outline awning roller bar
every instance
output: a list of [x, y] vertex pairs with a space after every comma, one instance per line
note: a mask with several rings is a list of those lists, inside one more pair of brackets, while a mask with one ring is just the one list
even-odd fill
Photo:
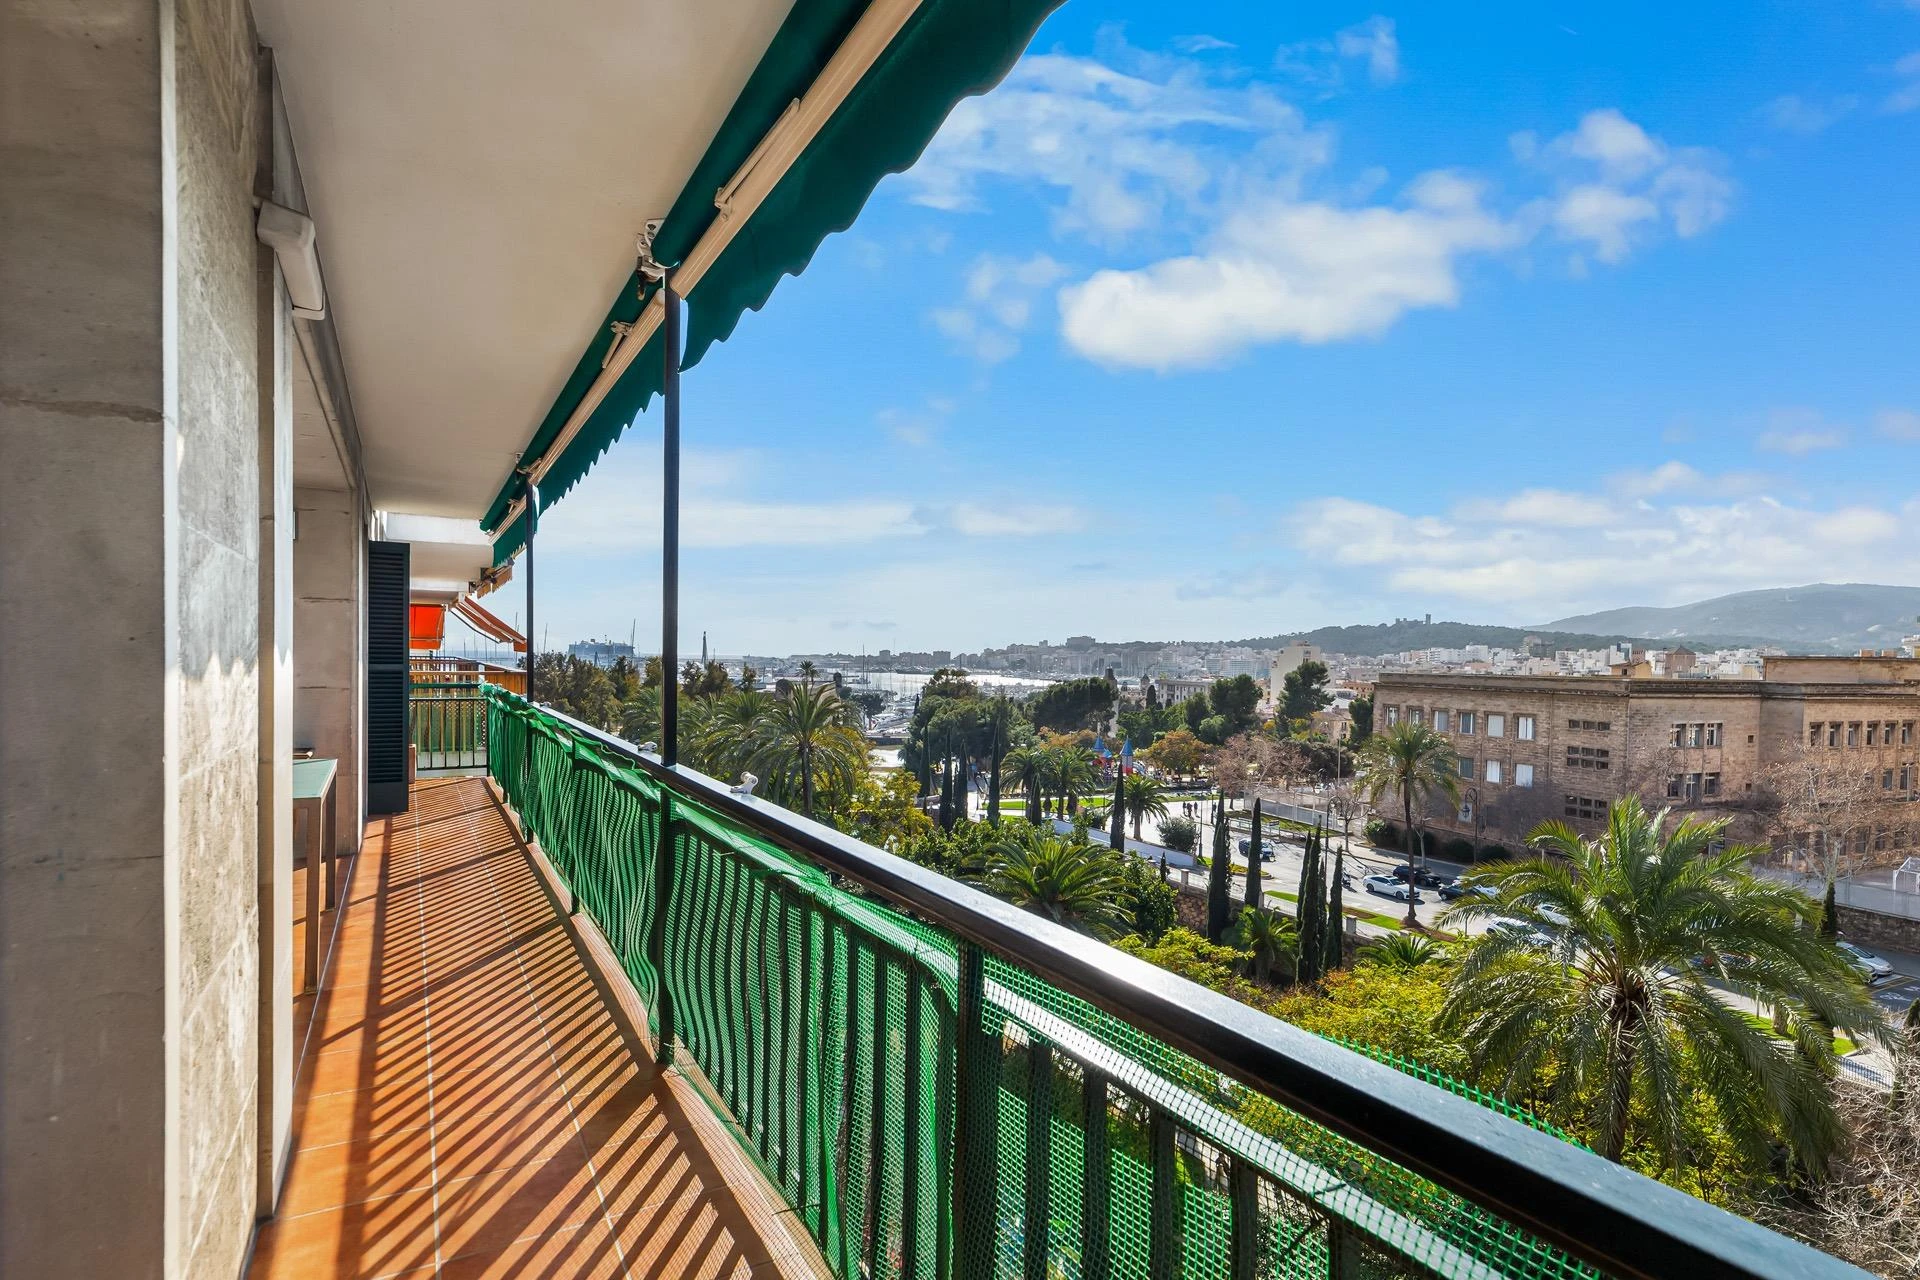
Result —
[[[823, 127], [918, 10], [923, 0], [872, 0], [808, 91], [773, 124], [730, 182], [716, 193], [717, 216], [672, 274], [673, 289], [685, 299]], [[536, 461], [522, 465], [534, 484], [544, 478], [662, 324], [663, 302], [657, 290], [629, 330], [621, 335], [600, 372], [553, 441]], [[495, 530], [495, 539], [512, 527], [525, 506], [524, 498], [514, 499]]]

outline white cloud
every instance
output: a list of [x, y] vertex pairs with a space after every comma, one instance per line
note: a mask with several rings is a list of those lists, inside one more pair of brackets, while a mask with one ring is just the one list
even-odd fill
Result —
[[1911, 410], [1890, 408], [1880, 411], [1875, 417], [1876, 428], [1883, 435], [1893, 439], [1907, 441], [1920, 441], [1920, 413]]
[[964, 535], [977, 537], [1038, 536], [1078, 532], [1085, 526], [1085, 514], [1075, 507], [1056, 504], [1019, 504], [991, 506], [962, 502], [946, 510], [945, 517], [954, 530]]
[[1231, 50], [1237, 48], [1235, 44], [1210, 34], [1201, 33], [1176, 38], [1173, 42], [1174, 47], [1185, 53], [1194, 54], [1207, 52]]
[[1329, 94], [1345, 86], [1347, 62], [1364, 63], [1369, 80], [1376, 85], [1391, 85], [1400, 75], [1399, 48], [1394, 20], [1377, 14], [1365, 20], [1336, 32], [1331, 38], [1317, 38], [1280, 46], [1275, 55], [1275, 66], [1304, 83]]
[[1364, 59], [1368, 65], [1369, 77], [1376, 84], [1393, 84], [1399, 77], [1399, 49], [1393, 20], [1376, 14], [1363, 22], [1338, 32], [1335, 39], [1337, 49], [1343, 57]]
[[1822, 102], [1789, 93], [1773, 99], [1762, 108], [1761, 114], [1772, 126], [1786, 132], [1807, 136], [1821, 132], [1855, 109], [1860, 104], [1857, 95], [1842, 95]]
[[1459, 296], [1457, 259], [1513, 244], [1513, 229], [1483, 206], [1480, 187], [1454, 173], [1431, 173], [1410, 184], [1405, 205], [1352, 208], [1272, 197], [1229, 216], [1202, 252], [1131, 271], [1106, 270], [1060, 292], [1064, 336], [1075, 349], [1100, 363], [1166, 369], [1217, 364], [1251, 345], [1284, 340], [1315, 343], [1380, 334], [1409, 309], [1455, 305]]
[[1022, 261], [985, 253], [976, 259], [967, 273], [963, 304], [934, 310], [930, 315], [936, 327], [961, 350], [988, 364], [1005, 361], [1020, 350], [1018, 335], [1029, 326], [1035, 297], [1059, 281], [1066, 273], [1065, 268], [1047, 254], [1036, 254]]
[[1896, 88], [1883, 103], [1883, 110], [1897, 114], [1909, 112], [1920, 107], [1920, 50], [1904, 56], [1894, 64], [1893, 73], [1904, 82]]
[[1768, 428], [1756, 439], [1756, 448], [1762, 451], [1798, 456], [1841, 447], [1847, 442], [1848, 434], [1844, 429], [1830, 424], [1816, 411], [1804, 408], [1777, 409], [1768, 416]]
[[[999, 178], [1045, 187], [1061, 195], [1052, 215], [1055, 231], [1113, 245], [1164, 226], [1170, 218], [1207, 211], [1251, 163], [1265, 173], [1323, 163], [1330, 145], [1324, 132], [1308, 129], [1301, 114], [1264, 85], [1217, 81], [1200, 63], [1139, 53], [1110, 38], [1113, 59], [1128, 70], [1091, 58], [1054, 54], [1030, 55], [990, 94], [961, 101], [917, 164], [902, 177], [914, 202], [939, 209], [973, 211], [985, 208], [984, 186]], [[1229, 138], [1239, 143], [1231, 152], [1220, 144]]]
[[875, 416], [876, 422], [897, 442], [917, 448], [927, 448], [933, 444], [956, 407], [951, 399], [936, 396], [928, 397], [921, 408], [905, 409], [891, 406], [881, 409]]
[[[1823, 509], [1758, 494], [1720, 502], [1654, 497], [1644, 474], [1612, 482], [1596, 493], [1519, 494], [1513, 498], [1463, 505], [1440, 515], [1412, 514], [1346, 498], [1317, 499], [1292, 511], [1285, 526], [1296, 549], [1384, 592], [1421, 598], [1446, 597], [1483, 608], [1502, 608], [1511, 616], [1544, 619], [1630, 598], [1652, 602], [1677, 601], [1790, 581], [1903, 579], [1920, 572], [1920, 553], [1902, 533], [1920, 513], [1920, 502], [1897, 511], [1862, 505]], [[1702, 477], [1688, 469], [1684, 486], [1740, 487], [1736, 478]], [[1576, 505], [1579, 519], [1563, 518], [1566, 506]]]
[[1724, 160], [1717, 153], [1698, 147], [1675, 148], [1653, 135], [1612, 107], [1589, 111], [1572, 130], [1544, 144], [1532, 133], [1515, 134], [1509, 141], [1516, 158], [1553, 177], [1558, 189], [1543, 205], [1545, 219], [1563, 240], [1585, 246], [1600, 262], [1619, 263], [1663, 225], [1682, 238], [1695, 237], [1725, 218], [1731, 207], [1734, 186], [1723, 176]]

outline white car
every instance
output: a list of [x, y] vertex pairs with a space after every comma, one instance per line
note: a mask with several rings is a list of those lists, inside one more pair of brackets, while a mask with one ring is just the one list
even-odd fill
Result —
[[1372, 875], [1365, 878], [1363, 885], [1367, 892], [1397, 901], [1419, 903], [1423, 900], [1418, 892], [1405, 883], [1391, 876], [1385, 875]]
[[1510, 918], [1502, 918], [1491, 921], [1486, 931], [1490, 934], [1515, 937], [1535, 948], [1547, 948], [1554, 945], [1555, 939], [1547, 933], [1523, 921]]
[[1864, 982], [1871, 983], [1890, 977], [1893, 973], [1892, 965], [1883, 958], [1854, 944], [1840, 940], [1836, 944], [1852, 969]]

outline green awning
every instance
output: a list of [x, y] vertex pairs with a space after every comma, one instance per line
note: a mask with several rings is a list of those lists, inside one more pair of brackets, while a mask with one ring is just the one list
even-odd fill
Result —
[[[707, 271], [687, 299], [683, 369], [696, 365], [711, 345], [729, 337], [743, 311], [763, 307], [782, 275], [801, 273], [826, 235], [849, 228], [882, 177], [912, 166], [958, 100], [990, 90], [1010, 70], [1043, 20], [1063, 0], [925, 0]], [[805, 94], [866, 8], [866, 0], [800, 0], [789, 14], [667, 216], [653, 246], [657, 259], [671, 267], [689, 253], [718, 214], [713, 200], [791, 104]], [[573, 487], [644, 409], [661, 386], [662, 340], [657, 332], [547, 471], [540, 484], [542, 504], [549, 507]], [[626, 279], [567, 383], [526, 446], [523, 458], [539, 458], [556, 439], [603, 369], [617, 321], [632, 324], [645, 306], [638, 272]], [[506, 563], [525, 544], [524, 512], [494, 542], [494, 564]], [[521, 490], [517, 479], [507, 481], [481, 524], [490, 532], [498, 529]]]

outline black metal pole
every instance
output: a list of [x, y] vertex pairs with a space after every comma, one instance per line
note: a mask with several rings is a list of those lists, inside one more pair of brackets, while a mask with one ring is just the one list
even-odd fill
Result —
[[664, 307], [663, 332], [663, 500], [661, 758], [669, 767], [677, 763], [678, 698], [678, 659], [680, 444], [680, 386], [681, 316], [680, 299], [669, 281], [663, 281], [661, 292]]
[[525, 493], [527, 526], [525, 541], [525, 586], [527, 617], [527, 630], [526, 634], [528, 653], [527, 684], [527, 697], [530, 702], [537, 702], [535, 684], [538, 650], [536, 638], [535, 616], [534, 547], [539, 508], [539, 491], [536, 483], [528, 476], [525, 485]]

